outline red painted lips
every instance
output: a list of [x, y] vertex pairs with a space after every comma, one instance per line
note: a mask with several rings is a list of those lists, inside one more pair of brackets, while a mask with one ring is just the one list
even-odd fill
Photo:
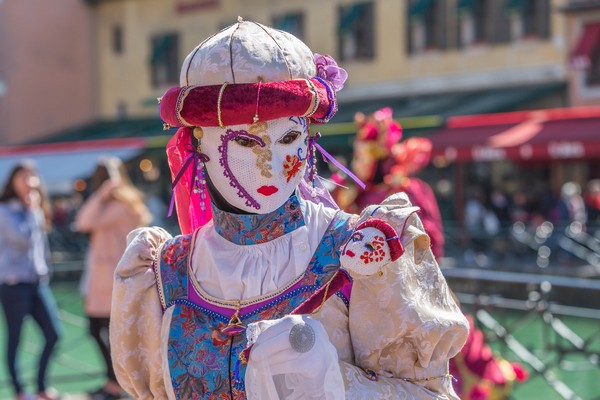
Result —
[[259, 193], [265, 196], [269, 196], [277, 192], [278, 192], [278, 188], [274, 186], [262, 186], [256, 191]]

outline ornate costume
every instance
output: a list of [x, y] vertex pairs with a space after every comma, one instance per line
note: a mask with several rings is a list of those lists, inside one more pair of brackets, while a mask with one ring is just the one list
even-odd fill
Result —
[[[335, 92], [342, 87], [346, 75], [329, 56], [313, 56], [309, 49], [292, 35], [243, 20], [203, 42], [187, 57], [182, 70], [182, 87], [170, 89], [161, 101], [161, 116], [167, 125], [181, 127], [167, 149], [174, 179], [175, 204], [183, 234], [174, 238], [160, 228], [144, 228], [130, 233], [129, 245], [116, 271], [111, 324], [111, 342], [116, 373], [122, 386], [136, 398], [204, 399], [274, 399], [278, 398], [343, 399], [379, 398], [455, 399], [447, 361], [459, 351], [468, 335], [468, 324], [453, 299], [430, 250], [428, 236], [406, 195], [397, 194], [355, 216], [338, 210], [320, 184], [314, 166], [315, 137], [310, 124], [326, 122], [336, 111]], [[331, 283], [340, 274], [354, 278], [339, 288]]]

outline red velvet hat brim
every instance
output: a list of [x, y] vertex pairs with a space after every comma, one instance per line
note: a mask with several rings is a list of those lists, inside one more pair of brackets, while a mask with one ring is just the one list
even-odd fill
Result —
[[293, 116], [305, 116], [317, 123], [327, 122], [335, 113], [337, 106], [334, 91], [329, 83], [317, 77], [309, 80], [303, 79], [279, 82], [177, 87], [170, 88], [160, 100], [160, 116], [165, 123], [174, 127], [197, 126], [203, 127], [228, 126], [254, 123], [256, 115], [259, 121], [264, 121]]

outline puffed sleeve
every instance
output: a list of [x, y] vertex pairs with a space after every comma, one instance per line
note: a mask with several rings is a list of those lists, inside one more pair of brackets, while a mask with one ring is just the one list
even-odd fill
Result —
[[385, 267], [381, 276], [377, 274], [361, 279], [354, 279], [351, 295], [349, 311], [349, 330], [355, 358], [354, 363], [341, 362], [342, 372], [347, 390], [346, 399], [372, 398], [385, 399], [458, 399], [452, 388], [451, 376], [448, 371], [448, 360], [460, 351], [468, 335], [468, 322], [455, 302], [431, 251], [428, 238], [417, 214], [418, 208], [412, 207], [406, 195], [402, 193], [391, 196], [378, 206], [370, 206], [361, 215], [362, 220], [372, 217], [382, 219], [394, 227], [404, 248], [404, 255]]
[[156, 280], [152, 265], [153, 261], [159, 252], [160, 246], [171, 237], [164, 229], [155, 227], [136, 229], [129, 234], [127, 248], [119, 263], [115, 272], [110, 325], [110, 339], [113, 364], [118, 381], [123, 388], [136, 399], [168, 398], [163, 377], [161, 342], [161, 329], [163, 314], [158, 292], [155, 284]]

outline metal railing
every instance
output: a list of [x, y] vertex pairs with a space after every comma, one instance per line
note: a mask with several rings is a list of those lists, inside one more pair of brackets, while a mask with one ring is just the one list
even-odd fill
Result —
[[[452, 287], [462, 285], [462, 289], [470, 287], [465, 282], [474, 283], [475, 291], [470, 293], [458, 291], [456, 295], [463, 305], [469, 305], [480, 326], [487, 332], [487, 338], [490, 343], [501, 343], [502, 352], [509, 350], [532, 371], [532, 377], [541, 377], [561, 399], [578, 400], [589, 398], [589, 393], [577, 393], [582, 388], [577, 388], [560, 377], [560, 373], [568, 368], [567, 356], [575, 354], [586, 363], [589, 371], [598, 371], [600, 365], [600, 310], [598, 306], [592, 308], [557, 303], [556, 299], [562, 297], [561, 292], [571, 290], [580, 291], [585, 298], [599, 300], [600, 296], [600, 280], [596, 280], [520, 273], [457, 268], [442, 270]], [[541, 326], [540, 337], [534, 349], [517, 340], [517, 336], [523, 336], [525, 330], [530, 328], [531, 322]], [[575, 317], [583, 319], [593, 326], [592, 333], [584, 337], [563, 321], [563, 317]], [[527, 294], [524, 298], [510, 298], [502, 295], [491, 288], [502, 288], [502, 284], [511, 286], [519, 292]], [[498, 317], [509, 309], [517, 313], [517, 318], [512, 321], [501, 323]], [[539, 355], [552, 354], [550, 358]]]
[[569, 224], [559, 225], [544, 221], [536, 225], [519, 222], [502, 226], [496, 234], [490, 235], [484, 233], [470, 234], [457, 221], [444, 221], [445, 251], [448, 258], [458, 266], [495, 269], [503, 269], [532, 272], [542, 272], [546, 269], [553, 270], [555, 274], [594, 278], [600, 276], [600, 226], [590, 223], [585, 227], [575, 222]]

